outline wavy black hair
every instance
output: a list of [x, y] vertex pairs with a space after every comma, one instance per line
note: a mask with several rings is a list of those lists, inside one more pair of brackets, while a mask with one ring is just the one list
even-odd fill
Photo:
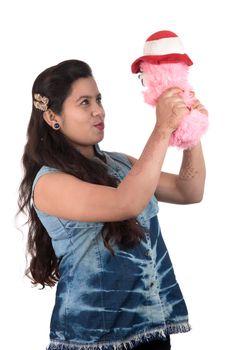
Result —
[[[47, 124], [43, 118], [43, 111], [36, 109], [33, 104], [30, 120], [27, 131], [27, 140], [22, 159], [24, 174], [19, 190], [18, 204], [19, 208], [18, 214], [21, 212], [26, 213], [28, 218], [27, 222], [29, 229], [27, 245], [27, 254], [30, 258], [25, 273], [31, 280], [34, 285], [41, 284], [43, 288], [47, 285], [54, 286], [59, 278], [58, 259], [55, 255], [49, 235], [39, 219], [31, 202], [32, 186], [36, 174], [43, 165], [55, 168], [72, 175], [86, 182], [114, 187], [118, 186], [119, 180], [115, 177], [108, 174], [106, 164], [89, 159], [82, 155], [62, 133], [55, 130]], [[57, 114], [61, 113], [65, 99], [69, 96], [74, 82], [81, 78], [93, 77], [91, 69], [85, 62], [77, 60], [67, 60], [49, 68], [42, 72], [36, 79], [33, 85], [32, 92], [32, 101], [34, 93], [38, 93], [42, 96], [46, 96], [49, 100], [48, 108]], [[137, 244], [143, 236], [143, 229], [134, 217], [127, 220], [115, 222], [105, 222], [101, 233], [105, 245], [113, 255], [112, 242], [124, 248], [130, 248]]]

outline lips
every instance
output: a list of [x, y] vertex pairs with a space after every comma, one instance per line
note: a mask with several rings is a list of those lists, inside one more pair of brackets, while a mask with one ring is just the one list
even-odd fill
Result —
[[103, 130], [104, 128], [105, 127], [103, 122], [100, 123], [93, 126], [97, 127], [99, 130]]

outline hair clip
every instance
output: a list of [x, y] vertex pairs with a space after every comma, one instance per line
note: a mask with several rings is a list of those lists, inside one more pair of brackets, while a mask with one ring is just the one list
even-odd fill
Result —
[[43, 111], [46, 111], [48, 108], [49, 99], [47, 97], [43, 96], [42, 97], [39, 93], [35, 93], [34, 95], [34, 99], [36, 100], [33, 101], [35, 108], [36, 108]]

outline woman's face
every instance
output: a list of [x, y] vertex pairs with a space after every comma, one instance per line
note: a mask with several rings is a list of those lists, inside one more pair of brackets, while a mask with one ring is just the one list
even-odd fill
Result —
[[104, 136], [104, 123], [105, 113], [101, 101], [101, 95], [95, 81], [91, 76], [87, 78], [81, 78], [73, 83], [71, 93], [64, 102], [63, 109], [58, 121], [60, 125], [60, 131], [64, 134], [79, 148], [81, 152], [92, 157], [93, 149], [92, 145], [101, 141]]

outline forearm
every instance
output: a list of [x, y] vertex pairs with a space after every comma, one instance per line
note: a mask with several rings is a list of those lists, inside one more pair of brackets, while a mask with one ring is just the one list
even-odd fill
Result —
[[153, 195], [158, 184], [161, 172], [161, 168], [163, 163], [168, 146], [170, 135], [170, 133], [166, 132], [159, 128], [155, 128], [152, 133], [138, 161], [134, 165], [132, 169], [120, 184], [117, 191], [121, 194], [121, 201], [125, 203], [127, 207], [134, 206], [135, 213], [140, 213], [145, 207]]
[[177, 184], [178, 188], [185, 199], [188, 203], [192, 203], [201, 201], [203, 197], [206, 173], [205, 164], [201, 143], [198, 144], [198, 145], [189, 150], [185, 150], [183, 153], [183, 158], [182, 163], [179, 174], [177, 178]]

